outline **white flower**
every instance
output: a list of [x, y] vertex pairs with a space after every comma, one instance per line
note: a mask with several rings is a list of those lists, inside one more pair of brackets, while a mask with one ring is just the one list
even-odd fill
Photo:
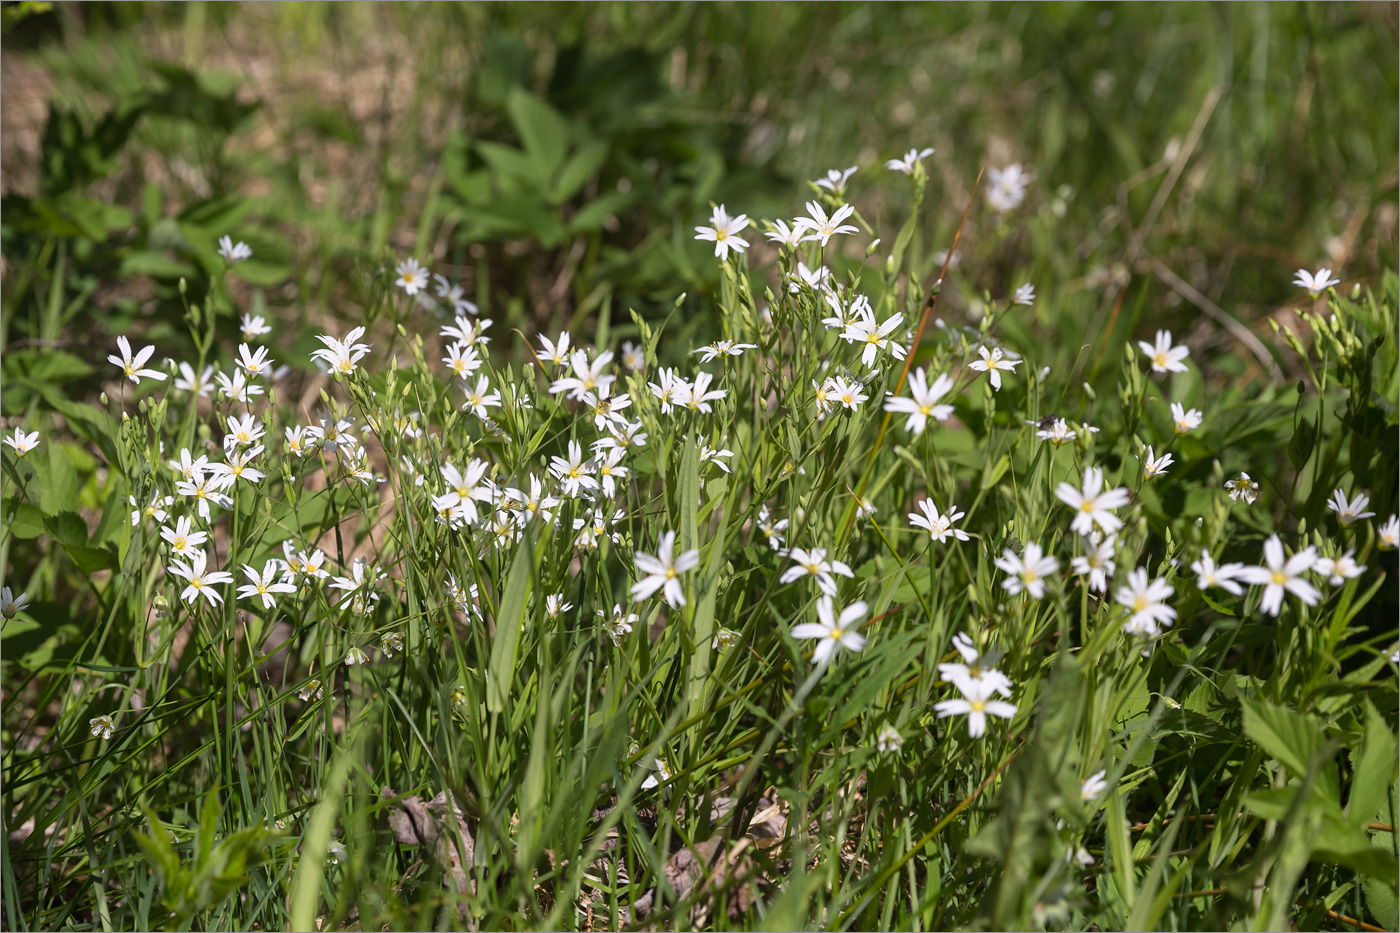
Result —
[[259, 422], [252, 414], [248, 413], [236, 418], [232, 416], [227, 417], [226, 422], [229, 432], [224, 441], [225, 449], [252, 445], [264, 436], [265, 432], [260, 426]]
[[884, 411], [908, 415], [904, 428], [917, 436], [924, 431], [930, 418], [940, 422], [945, 421], [953, 414], [954, 406], [950, 404], [939, 404], [940, 399], [952, 389], [954, 382], [947, 374], [939, 374], [930, 387], [927, 381], [926, 369], [920, 368], [910, 374], [908, 385], [912, 397], [890, 396], [885, 400]]
[[1239, 579], [1251, 585], [1263, 585], [1265, 589], [1260, 605], [1261, 610], [1275, 617], [1281, 613], [1285, 593], [1292, 593], [1308, 606], [1316, 605], [1322, 594], [1302, 578], [1302, 574], [1311, 569], [1318, 560], [1314, 547], [1308, 547], [1295, 554], [1290, 558], [1286, 558], [1279, 538], [1275, 533], [1264, 544], [1264, 565], [1256, 567], [1244, 567], [1239, 572]]
[[616, 377], [612, 375], [603, 373], [604, 368], [613, 360], [612, 351], [604, 351], [590, 362], [586, 350], [578, 349], [573, 352], [570, 361], [574, 375], [560, 378], [551, 383], [549, 390], [552, 395], [567, 391], [568, 397], [576, 401], [582, 401], [586, 394], [601, 387], [610, 386]]
[[215, 378], [220, 387], [220, 393], [223, 398], [244, 404], [248, 404], [253, 396], [262, 395], [264, 391], [262, 386], [251, 382], [242, 370], [235, 370], [230, 376], [220, 372], [215, 374]]
[[1004, 550], [1003, 556], [995, 561], [995, 565], [1010, 575], [1001, 584], [1013, 596], [1025, 590], [1034, 600], [1042, 598], [1045, 591], [1045, 577], [1056, 572], [1060, 566], [1056, 557], [1044, 555], [1038, 543], [1025, 544], [1024, 556], [1019, 556], [1011, 549]]
[[605, 618], [608, 635], [614, 646], [621, 646], [622, 639], [633, 632], [634, 625], [639, 621], [640, 617], [635, 613], [627, 613], [620, 604], [615, 604], [610, 617], [607, 617], [602, 609], [595, 610], [595, 615]]
[[1175, 433], [1179, 435], [1184, 434], [1199, 427], [1203, 419], [1202, 413], [1195, 409], [1185, 410], [1183, 405], [1179, 403], [1171, 403], [1171, 411], [1173, 419]]
[[991, 699], [996, 690], [995, 685], [985, 680], [957, 677], [951, 681], [962, 694], [962, 698], [939, 701], [934, 706], [939, 718], [965, 714], [968, 718], [968, 736], [975, 739], [985, 733], [987, 715], [1008, 719], [1015, 717], [1018, 708], [1013, 704], [1002, 700]]
[[1252, 505], [1258, 497], [1259, 483], [1252, 480], [1248, 474], [1242, 471], [1237, 479], [1225, 481], [1225, 487], [1229, 492], [1229, 498], [1233, 500], [1243, 500], [1248, 505]]
[[1238, 581], [1244, 566], [1240, 563], [1228, 563], [1217, 566], [1209, 553], [1203, 551], [1198, 560], [1190, 564], [1190, 569], [1197, 574], [1197, 587], [1203, 591], [1211, 587], [1217, 587], [1237, 596], [1245, 592]]
[[901, 159], [891, 159], [885, 162], [885, 169], [900, 172], [907, 175], [912, 175], [916, 165], [935, 152], [934, 148], [925, 148], [921, 150], [912, 147]]
[[537, 516], [545, 523], [551, 522], [552, 510], [559, 504], [560, 500], [550, 495], [544, 495], [542, 480], [532, 473], [529, 477], [530, 492], [528, 494], [521, 489], [512, 487], [505, 490], [504, 496], [518, 505], [518, 522], [522, 527], [533, 517]]
[[115, 730], [115, 724], [111, 716], [105, 714], [89, 719], [89, 726], [91, 735], [105, 740], [110, 739]]
[[1174, 588], [1161, 578], [1149, 582], [1146, 569], [1138, 568], [1128, 574], [1127, 585], [1119, 588], [1116, 594], [1116, 601], [1130, 610], [1132, 614], [1124, 629], [1127, 633], [1153, 637], [1157, 636], [1163, 627], [1171, 627], [1176, 617], [1176, 611], [1162, 602], [1174, 592]]
[[500, 407], [502, 403], [500, 391], [490, 391], [489, 378], [483, 375], [478, 378], [475, 388], [465, 387], [466, 400], [462, 406], [464, 410], [470, 410], [479, 418], [484, 420], [488, 418], [487, 407]]
[[942, 678], [950, 682], [961, 680], [984, 682], [995, 692], [1007, 698], [1011, 695], [1011, 681], [1005, 674], [991, 666], [995, 662], [995, 658], [985, 658], [978, 652], [971, 639], [963, 632], [957, 632], [951, 642], [962, 658], [962, 662], [940, 663], [938, 669]]
[[177, 520], [174, 528], [162, 527], [160, 531], [160, 537], [170, 545], [171, 553], [180, 557], [186, 557], [202, 547], [206, 542], [208, 534], [202, 531], [194, 531], [192, 527], [192, 519], [188, 516], [181, 516]]
[[560, 614], [574, 609], [574, 604], [565, 601], [565, 596], [561, 594], [551, 594], [546, 597], [546, 613], [552, 619], [557, 619]]
[[638, 373], [644, 370], [646, 363], [645, 355], [642, 347], [630, 341], [624, 341], [621, 349], [620, 358], [623, 365], [631, 372]]
[[726, 449], [718, 449], [705, 443], [704, 436], [698, 436], [697, 441], [700, 456], [699, 461], [702, 466], [707, 462], [711, 462], [727, 473], [732, 473], [731, 467], [721, 458], [729, 458], [735, 455], [733, 451]]
[[427, 272], [418, 262], [415, 258], [410, 257], [398, 263], [396, 267], [397, 277], [394, 284], [401, 288], [410, 296], [416, 295], [429, 285], [429, 277]]
[[649, 597], [659, 589], [663, 589], [663, 596], [670, 607], [675, 608], [686, 603], [679, 578], [680, 574], [689, 571], [699, 564], [699, 554], [697, 549], [688, 550], [673, 558], [675, 532], [667, 531], [660, 539], [656, 556], [638, 552], [633, 556], [636, 568], [645, 575], [630, 588], [633, 600], [642, 600]]
[[345, 666], [350, 666], [363, 665], [368, 663], [368, 658], [365, 652], [359, 647], [352, 647], [347, 650], [344, 660]]
[[707, 389], [714, 377], [709, 373], [702, 371], [697, 373], [694, 383], [687, 386], [688, 391], [684, 397], [677, 395], [677, 404], [683, 404], [690, 409], [700, 411], [704, 413], [712, 413], [712, 407], [707, 403], [724, 398], [727, 394], [727, 390], [722, 389], [712, 390]]
[[229, 265], [249, 259], [253, 255], [250, 247], [245, 243], [241, 241], [234, 243], [230, 236], [224, 235], [218, 241], [218, 248], [217, 252]]
[[1319, 558], [1311, 569], [1314, 573], [1328, 578], [1329, 584], [1335, 587], [1343, 585], [1346, 580], [1360, 576], [1364, 571], [1364, 567], [1357, 565], [1353, 557], [1355, 549], [1349, 549], [1345, 553], [1334, 558]]
[[1319, 297], [1322, 292], [1340, 283], [1340, 279], [1332, 278], [1332, 269], [1323, 267], [1315, 275], [1310, 273], [1305, 269], [1299, 269], [1295, 272], [1294, 284], [1307, 290], [1311, 298], [1315, 299]]
[[928, 532], [932, 540], [941, 543], [946, 543], [948, 536], [952, 535], [956, 540], [963, 541], [969, 540], [970, 536], [962, 530], [952, 527], [952, 523], [964, 517], [965, 513], [958, 510], [955, 506], [950, 508], [947, 514], [941, 515], [932, 500], [925, 498], [916, 505], [925, 514], [907, 513], [912, 525]]
[[790, 228], [785, 220], [775, 220], [770, 223], [774, 229], [764, 234], [771, 241], [781, 243], [795, 250], [802, 240], [802, 227]]
[[1026, 424], [1038, 428], [1036, 435], [1037, 439], [1049, 441], [1056, 446], [1062, 446], [1074, 440], [1077, 436], [1077, 432], [1070, 428], [1066, 420], [1062, 418], [1054, 417], [1049, 427], [1041, 427], [1045, 420], [1035, 421], [1027, 420]]
[[780, 550], [784, 542], [784, 533], [789, 525], [789, 519], [773, 520], [766, 505], [760, 508], [756, 521], [756, 527], [766, 538], [770, 547], [775, 550]]
[[550, 363], [556, 366], [563, 366], [568, 362], [569, 354], [570, 335], [568, 331], [562, 331], [557, 343], [542, 335], [537, 336], [542, 348], [536, 354], [536, 358], [542, 363]]
[[1081, 783], [1081, 800], [1086, 802], [1096, 800], [1107, 787], [1106, 770], [1099, 770], [1090, 776]]
[[819, 241], [824, 248], [832, 236], [840, 234], [854, 234], [860, 232], [856, 226], [841, 223], [854, 213], [854, 207], [848, 204], [840, 206], [829, 217], [817, 201], [810, 201], [804, 204], [810, 216], [796, 218], [793, 223], [795, 229], [810, 230], [810, 234], [804, 236], [804, 241]]
[[828, 561], [826, 558], [827, 550], [813, 547], [810, 551], [795, 547], [788, 554], [795, 563], [780, 576], [780, 583], [790, 583], [807, 576], [815, 577], [820, 590], [829, 597], [836, 596], [837, 586], [833, 573], [854, 579], [854, 573], [848, 565], [839, 561]]
[[369, 352], [371, 345], [355, 343], [365, 334], [365, 327], [356, 327], [351, 330], [343, 341], [326, 335], [318, 335], [317, 339], [324, 344], [323, 348], [312, 352], [311, 359], [320, 359], [334, 372], [341, 374], [350, 374], [355, 372], [357, 362]]
[[1358, 494], [1349, 504], [1344, 493], [1341, 489], [1336, 489], [1332, 497], [1327, 503], [1328, 508], [1337, 513], [1337, 519], [1343, 527], [1349, 526], [1358, 520], [1373, 517], [1375, 513], [1363, 511], [1369, 503], [1369, 497], [1364, 494]]
[[792, 636], [797, 639], [818, 639], [812, 659], [814, 665], [826, 667], [840, 650], [862, 651], [868, 641], [855, 630], [858, 624], [867, 614], [869, 606], [863, 601], [858, 601], [842, 609], [838, 616], [835, 611], [832, 599], [828, 594], [818, 598], [816, 608], [819, 621], [799, 624], [792, 629]]
[[217, 487], [224, 490], [231, 489], [240, 478], [254, 483], [261, 481], [266, 476], [263, 472], [250, 466], [251, 462], [264, 451], [263, 445], [258, 445], [245, 451], [228, 450], [226, 463], [215, 463], [210, 466], [210, 473]]
[[[143, 508], [133, 508], [131, 515], [131, 524], [133, 528], [139, 525], [143, 517], [153, 517], [158, 522], [164, 522], [168, 517], [167, 509], [174, 504], [174, 496], [168, 496], [162, 497], [158, 491], [153, 491], [150, 503]], [[134, 507], [138, 505], [135, 496], [128, 496], [128, 503]]]
[[343, 590], [339, 605], [345, 604], [353, 599], [359, 599], [365, 596], [372, 601], [378, 601], [379, 597], [373, 590], [378, 581], [384, 578], [387, 574], [368, 567], [365, 557], [357, 557], [352, 563], [350, 577], [333, 577], [330, 587]]
[[210, 522], [210, 502], [224, 509], [233, 509], [233, 500], [222, 492], [217, 477], [206, 477], [202, 471], [193, 476], [191, 480], [177, 483], [176, 492], [183, 496], [193, 497], [196, 501], [196, 507], [202, 519]]
[[1174, 462], [1174, 458], [1169, 452], [1165, 453], [1159, 458], [1154, 458], [1154, 448], [1149, 444], [1145, 456], [1142, 460], [1145, 478], [1149, 478], [1165, 474], [1168, 467]]
[[282, 582], [291, 582], [299, 576], [315, 579], [323, 579], [329, 576], [328, 571], [324, 570], [325, 554], [319, 549], [315, 549], [313, 553], [298, 552], [292, 542], [288, 540], [283, 542], [284, 559], [281, 563], [286, 569]]
[[1085, 553], [1071, 559], [1071, 569], [1076, 574], [1089, 576], [1089, 588], [1091, 592], [1106, 593], [1108, 578], [1116, 573], [1116, 563], [1114, 557], [1116, 546], [1116, 539], [1113, 535], [1101, 536], [1096, 532], [1092, 532], [1083, 539]]
[[245, 341], [271, 333], [271, 327], [267, 325], [265, 319], [260, 315], [244, 314], [241, 319], [241, 333]]
[[267, 559], [261, 574], [252, 566], [244, 564], [242, 570], [251, 583], [239, 587], [237, 591], [238, 598], [256, 599], [260, 598], [265, 609], [273, 609], [275, 605], [274, 593], [296, 593], [296, 586], [286, 582], [274, 582], [279, 570], [279, 562], [275, 559]]
[[1020, 205], [1024, 199], [1026, 188], [1031, 180], [1029, 174], [1023, 170], [1018, 162], [1003, 169], [990, 168], [987, 172], [988, 185], [986, 193], [987, 200], [994, 210], [1004, 213]]
[[727, 628], [721, 628], [716, 633], [712, 641], [712, 649], [716, 651], [725, 651], [737, 645], [741, 637], [741, 633], [735, 630]]
[[1001, 372], [1014, 372], [1016, 367], [1021, 361], [1017, 359], [1006, 358], [1001, 348], [994, 348], [989, 352], [986, 346], [978, 346], [978, 352], [981, 359], [968, 364], [970, 369], [980, 372], [988, 372], [993, 389], [998, 391], [1001, 387]]
[[1170, 331], [1158, 330], [1155, 336], [1155, 345], [1142, 341], [1138, 342], [1140, 349], [1151, 361], [1151, 367], [1154, 372], [1185, 372], [1189, 368], [1181, 362], [1189, 355], [1189, 350], [1184, 346], [1173, 346]]
[[561, 493], [565, 496], [576, 496], [581, 489], [595, 490], [599, 488], [598, 480], [592, 476], [592, 464], [584, 460], [581, 445], [576, 441], [569, 441], [567, 459], [556, 456], [551, 457], [550, 472], [561, 482]]
[[125, 375], [133, 384], [139, 384], [142, 377], [163, 381], [167, 378], [167, 374], [153, 369], [142, 368], [155, 352], [155, 346], [147, 346], [133, 356], [129, 342], [125, 336], [118, 336], [117, 341], [121, 353], [120, 357], [109, 354], [107, 358], [112, 363], [122, 369]]
[[862, 403], [870, 398], [862, 390], [861, 384], [856, 381], [849, 381], [841, 377], [833, 377], [827, 381], [827, 390], [832, 404], [840, 404], [845, 410], [854, 411]]
[[189, 564], [176, 560], [172, 560], [167, 572], [187, 581], [187, 585], [181, 594], [182, 600], [188, 604], [195, 602], [202, 594], [210, 604], [222, 604], [223, 600], [222, 596], [212, 588], [214, 584], [234, 582], [232, 574], [225, 571], [207, 571], [207, 554], [202, 551], [195, 551], [190, 555], [191, 559]]
[[447, 356], [442, 358], [442, 362], [446, 363], [455, 375], [464, 381], [477, 369], [482, 365], [482, 361], [475, 349], [459, 342], [455, 342], [447, 349]]
[[484, 345], [491, 342], [491, 338], [484, 335], [484, 331], [492, 325], [493, 321], [489, 319], [474, 320], [469, 317], [459, 314], [455, 318], [455, 323], [451, 325], [444, 325], [440, 331], [441, 336], [449, 337], [467, 346]]
[[843, 171], [836, 169], [828, 170], [824, 178], [816, 180], [815, 184], [838, 195], [844, 194], [846, 185], [849, 179], [857, 170], [857, 166], [851, 166]]
[[1122, 487], [1105, 490], [1102, 470], [1095, 467], [1085, 467], [1082, 491], [1062, 481], [1056, 489], [1056, 497], [1076, 511], [1070, 528], [1079, 534], [1088, 535], [1096, 524], [1105, 534], [1111, 534], [1122, 527], [1122, 521], [1112, 514], [1111, 510], [1127, 505], [1130, 499], [1129, 491]]
[[897, 312], [881, 324], [877, 324], [872, 310], [867, 305], [856, 320], [848, 324], [841, 336], [850, 343], [863, 345], [862, 362], [867, 367], [874, 367], [879, 350], [886, 349], [897, 359], [903, 360], [907, 353], [903, 346], [891, 340], [889, 335], [895, 331], [903, 321], [903, 314]]
[[736, 343], [730, 340], [720, 340], [703, 347], [690, 351], [691, 354], [704, 354], [701, 363], [708, 363], [721, 356], [741, 356], [745, 349], [756, 349], [757, 345], [742, 343]]
[[490, 481], [484, 478], [491, 464], [474, 457], [467, 465], [463, 472], [450, 463], [442, 465], [440, 472], [448, 490], [433, 501], [436, 509], [460, 509], [464, 521], [474, 523], [478, 517], [476, 502], [492, 503], [496, 495]]
[[29, 603], [27, 593], [20, 593], [17, 597], [13, 595], [10, 587], [0, 587], [0, 617], [11, 619], [19, 612], [26, 608]]
[[805, 262], [799, 261], [796, 270], [790, 274], [789, 293], [798, 294], [804, 286], [814, 291], [824, 293], [830, 290], [830, 268], [820, 264], [815, 270], [806, 266]]
[[715, 242], [715, 256], [723, 261], [727, 259], [729, 250], [733, 249], [738, 253], [743, 253], [749, 246], [748, 241], [736, 235], [750, 225], [747, 215], [741, 214], [732, 218], [728, 216], [725, 206], [721, 204], [713, 208], [711, 218], [711, 226], [695, 226], [696, 240]]
[[1012, 304], [1026, 306], [1032, 305], [1036, 299], [1034, 287], [1031, 283], [1027, 282], [1016, 289], [1011, 299]]
[[876, 742], [877, 751], [883, 754], [896, 754], [900, 752], [904, 743], [904, 739], [898, 730], [891, 724], [886, 723], [878, 732]]
[[186, 362], [181, 362], [178, 367], [179, 375], [173, 384], [176, 390], [194, 393], [201, 397], [208, 397], [212, 390], [215, 371], [213, 365], [206, 365], [201, 374], [196, 374], [192, 366]]
[[640, 786], [643, 789], [649, 789], [668, 782], [674, 777], [674, 773], [666, 758], [658, 757], [644, 764], [648, 770], [653, 770], [657, 774], [647, 777]]
[[4, 443], [12, 447], [15, 451], [17, 457], [21, 458], [39, 446], [40, 436], [37, 431], [27, 435], [21, 427], [16, 427], [12, 437], [4, 437]]
[[1400, 548], [1400, 516], [1392, 514], [1388, 519], [1377, 531], [1379, 547], [1383, 549], [1393, 549]]

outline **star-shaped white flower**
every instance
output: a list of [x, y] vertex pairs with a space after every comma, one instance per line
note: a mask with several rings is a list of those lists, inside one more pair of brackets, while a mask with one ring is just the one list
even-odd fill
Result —
[[826, 667], [840, 650], [862, 651], [868, 641], [857, 632], [858, 623], [868, 614], [868, 605], [863, 601], [858, 601], [836, 613], [831, 596], [818, 597], [816, 608], [819, 622], [798, 624], [792, 631], [793, 637], [799, 639], [818, 639], [812, 659], [814, 665]]
[[968, 364], [970, 369], [980, 372], [988, 372], [993, 389], [998, 391], [1001, 387], [1001, 372], [1013, 373], [1021, 360], [1007, 358], [1001, 348], [993, 348], [989, 351], [986, 346], [978, 346], [978, 352], [981, 359]]
[[1138, 344], [1142, 352], [1151, 360], [1151, 367], [1154, 372], [1185, 372], [1189, 368], [1181, 362], [1189, 356], [1189, 349], [1184, 346], [1173, 346], [1170, 331], [1158, 330], [1155, 336], [1155, 345], [1140, 340]]
[[1079, 534], [1088, 535], [1096, 524], [1105, 534], [1112, 534], [1122, 527], [1122, 521], [1112, 514], [1112, 510], [1127, 505], [1130, 499], [1129, 491], [1122, 487], [1105, 490], [1102, 469], [1086, 466], [1082, 490], [1062, 481], [1056, 489], [1056, 497], [1076, 511], [1070, 528]]
[[695, 568], [699, 562], [698, 549], [691, 549], [673, 557], [675, 532], [667, 531], [660, 539], [655, 557], [638, 551], [634, 556], [635, 566], [644, 576], [631, 587], [631, 594], [634, 601], [646, 599], [660, 589], [668, 605], [673, 609], [686, 603], [679, 575]]
[[715, 256], [723, 261], [727, 259], [730, 248], [739, 253], [744, 253], [750, 242], [736, 235], [750, 225], [746, 214], [740, 214], [732, 218], [728, 216], [725, 206], [721, 204], [712, 209], [711, 226], [695, 226], [696, 240], [711, 242], [715, 242]]
[[1285, 557], [1282, 544], [1277, 534], [1269, 536], [1264, 545], [1264, 565], [1255, 567], [1244, 567], [1239, 573], [1239, 578], [1250, 585], [1264, 586], [1264, 593], [1260, 605], [1261, 610], [1275, 617], [1280, 614], [1286, 593], [1291, 593], [1309, 606], [1315, 605], [1321, 597], [1321, 593], [1301, 576], [1317, 563], [1316, 549], [1310, 546], [1289, 557]]
[[107, 358], [113, 364], [122, 369], [124, 374], [133, 384], [139, 384], [142, 377], [163, 381], [167, 378], [167, 374], [154, 369], [142, 368], [155, 352], [155, 346], [147, 346], [133, 356], [129, 342], [125, 336], [117, 336], [117, 343], [121, 353], [120, 357], [109, 354]]
[[1341, 279], [1332, 277], [1332, 269], [1324, 267], [1315, 274], [1310, 273], [1305, 269], [1298, 269], [1295, 274], [1294, 284], [1307, 290], [1311, 298], [1315, 299], [1319, 297], [1323, 291], [1341, 283]]

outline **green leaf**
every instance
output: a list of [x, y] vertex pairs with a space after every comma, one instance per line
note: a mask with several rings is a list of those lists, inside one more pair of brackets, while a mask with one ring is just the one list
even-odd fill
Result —
[[609, 154], [610, 147], [606, 141], [594, 139], [584, 144], [570, 157], [553, 181], [550, 191], [550, 200], [556, 205], [564, 203], [573, 197], [602, 166]]
[[514, 87], [507, 96], [506, 109], [513, 125], [536, 169], [539, 178], [548, 186], [563, 160], [568, 145], [569, 127], [563, 116], [547, 103], [519, 87]]
[[[40, 474], [41, 483], [40, 506], [46, 515], [55, 515], [64, 510], [72, 508], [76, 501], [79, 484], [76, 470], [64, 445], [55, 441], [47, 445], [47, 470]], [[79, 543], [86, 543], [88, 538], [85, 526]]]
[[1310, 761], [1325, 745], [1325, 737], [1316, 722], [1306, 715], [1259, 700], [1242, 699], [1245, 734], [1296, 776], [1306, 775]]
[[44, 525], [50, 537], [66, 547], [79, 547], [84, 546], [89, 542], [86, 524], [78, 514], [70, 511], [44, 517]]
[[1353, 824], [1364, 829], [1386, 802], [1397, 768], [1397, 742], [1384, 720], [1371, 703], [1366, 701], [1366, 719], [1364, 736], [1345, 812]]
[[541, 547], [536, 546], [533, 531], [527, 531], [526, 537], [518, 545], [509, 569], [495, 619], [495, 632], [488, 672], [487, 689], [487, 707], [490, 712], [499, 713], [505, 711], [513, 679], [516, 655], [527, 602], [537, 570]]
[[1317, 424], [1316, 419], [1301, 418], [1288, 445], [1287, 450], [1291, 462], [1296, 470], [1300, 470], [1310, 458], [1317, 439]]
[[45, 533], [43, 512], [30, 503], [21, 501], [15, 496], [5, 501], [5, 510], [6, 521], [15, 537], [23, 539], [33, 539]]

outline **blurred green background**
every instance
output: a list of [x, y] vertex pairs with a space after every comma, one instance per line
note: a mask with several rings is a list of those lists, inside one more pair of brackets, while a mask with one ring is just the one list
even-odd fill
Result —
[[[65, 336], [77, 320], [117, 334], [134, 327], [175, 354], [184, 344], [177, 280], [218, 265], [213, 241], [227, 232], [252, 244], [256, 259], [238, 267], [237, 305], [304, 328], [363, 317], [385, 288], [393, 257], [413, 254], [465, 285], [489, 315], [524, 329], [579, 325], [592, 314], [665, 313], [680, 290], [702, 294], [717, 281], [711, 251], [691, 237], [714, 201], [756, 217], [790, 217], [825, 170], [858, 165], [848, 196], [886, 236], [908, 215], [908, 187], [884, 177], [883, 161], [914, 147], [935, 146], [918, 250], [928, 271], [956, 225], [980, 165], [1023, 164], [1035, 177], [1025, 204], [1003, 218], [980, 204], [969, 219], [944, 314], [1033, 280], [1040, 325], [1074, 335], [1106, 315], [1123, 283], [1146, 281], [1152, 317], [1191, 332], [1195, 350], [1238, 352], [1212, 307], [1271, 339], [1264, 317], [1286, 318], [1304, 296], [1290, 282], [1294, 268], [1332, 265], [1346, 282], [1372, 283], [1395, 258], [1397, 214], [1397, 4], [892, 4], [846, 3], [358, 4], [191, 3], [9, 4], [4, 8], [3, 109], [4, 344], [56, 341], [84, 363], [101, 362], [85, 344]], [[57, 378], [80, 382], [87, 373], [75, 362]]]

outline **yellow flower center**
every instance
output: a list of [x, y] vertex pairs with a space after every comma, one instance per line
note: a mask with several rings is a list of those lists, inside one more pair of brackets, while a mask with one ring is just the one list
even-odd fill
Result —
[[1287, 579], [1286, 575], [1281, 571], [1277, 570], [1273, 572], [1272, 578], [1272, 582], [1277, 585], [1281, 585], [1285, 583]]
[[665, 571], [665, 576], [667, 580], [672, 579], [677, 577], [677, 572], [673, 566], [668, 566]]
[[985, 701], [979, 700], [970, 701], [971, 710], [974, 712], [982, 712], [986, 706]]
[[1134, 599], [1133, 608], [1135, 612], [1140, 612], [1146, 609], [1150, 604], [1146, 597], [1139, 593]]

